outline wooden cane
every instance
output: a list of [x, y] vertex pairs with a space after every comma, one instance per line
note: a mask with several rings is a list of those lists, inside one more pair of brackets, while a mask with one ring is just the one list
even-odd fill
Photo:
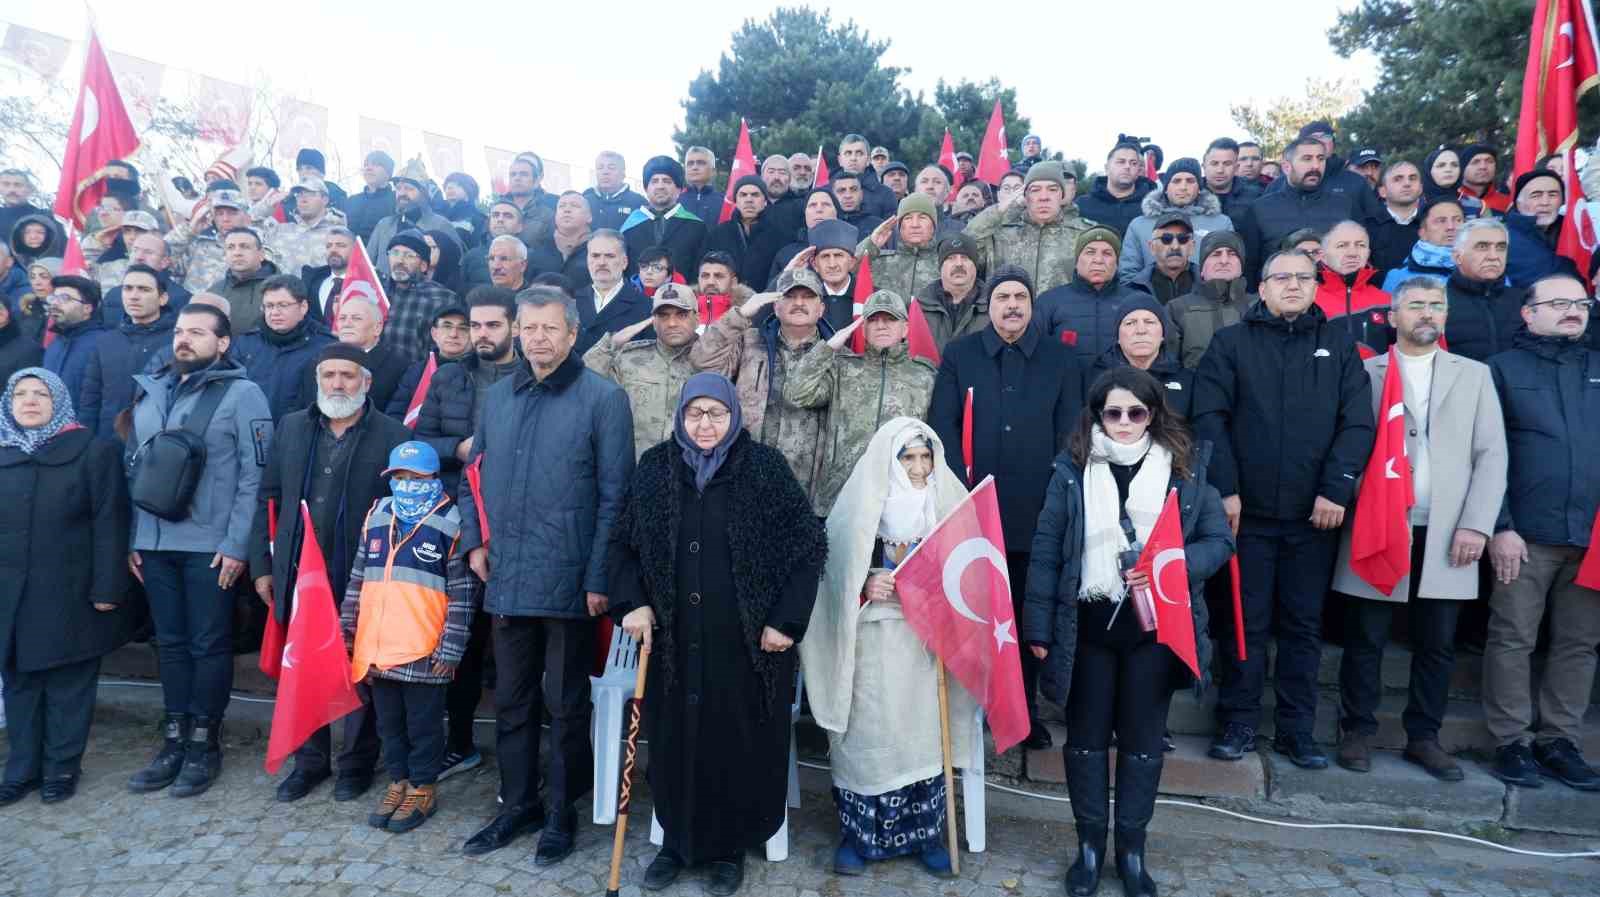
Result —
[[621, 866], [624, 848], [640, 724], [642, 701], [646, 687], [649, 653], [641, 650], [636, 677], [636, 685], [631, 705], [624, 763], [621, 774], [620, 796], [618, 800], [616, 825], [606, 897], [619, 897]]
[[937, 664], [937, 674], [944, 781], [946, 792], [947, 837], [953, 875], [960, 875], [956, 803], [952, 757], [951, 733], [948, 690], [945, 666], [941, 659]]

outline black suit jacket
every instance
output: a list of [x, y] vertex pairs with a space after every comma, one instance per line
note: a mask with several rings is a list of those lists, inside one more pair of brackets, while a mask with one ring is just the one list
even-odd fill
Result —
[[[603, 336], [608, 333], [614, 333], [632, 324], [650, 317], [652, 310], [652, 300], [628, 282], [598, 313], [595, 308], [595, 293], [592, 287], [580, 292], [576, 300], [580, 317], [580, 334], [572, 353], [579, 358]], [[646, 328], [636, 339], [654, 337], [653, 328]]]

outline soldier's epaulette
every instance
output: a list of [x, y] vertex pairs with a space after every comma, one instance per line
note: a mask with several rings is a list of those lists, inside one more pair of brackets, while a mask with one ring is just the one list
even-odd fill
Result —
[[929, 359], [923, 356], [917, 355], [909, 355], [912, 361], [922, 364], [929, 370], [935, 373], [938, 373], [938, 366]]

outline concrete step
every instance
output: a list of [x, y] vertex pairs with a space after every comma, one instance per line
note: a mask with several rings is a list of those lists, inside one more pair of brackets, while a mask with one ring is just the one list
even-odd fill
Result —
[[[1260, 760], [1250, 754], [1241, 762], [1219, 762], [1206, 756], [1209, 739], [1198, 736], [1175, 736], [1177, 750], [1165, 756], [1161, 788], [1163, 793], [1194, 797], [1262, 798], [1267, 795], [1266, 776]], [[1066, 781], [1062, 746], [1067, 742], [1065, 726], [1047, 723], [1057, 744], [1052, 748], [1026, 752], [1025, 771], [1028, 779], [1033, 782], [1060, 784]], [[1116, 752], [1114, 747], [1108, 760], [1114, 776]]]
[[1355, 817], [1383, 824], [1455, 828], [1501, 824], [1505, 808], [1506, 786], [1474, 763], [1464, 762], [1465, 780], [1457, 783], [1442, 783], [1391, 751], [1374, 751], [1371, 773], [1350, 772], [1334, 764], [1323, 770], [1303, 770], [1264, 746], [1260, 752], [1267, 771], [1271, 806], [1290, 816], [1326, 819]]

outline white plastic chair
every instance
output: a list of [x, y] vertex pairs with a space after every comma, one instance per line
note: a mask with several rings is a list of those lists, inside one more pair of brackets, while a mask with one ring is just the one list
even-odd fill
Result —
[[983, 853], [986, 848], [986, 815], [984, 718], [982, 707], [975, 710], [972, 745], [968, 763], [962, 767], [962, 789], [967, 847], [971, 853]]
[[598, 825], [615, 824], [620, 781], [621, 753], [625, 722], [624, 713], [635, 688], [638, 660], [634, 639], [618, 625], [613, 630], [606, 666], [601, 677], [590, 676], [593, 707], [591, 726], [591, 739], [594, 747], [593, 792], [593, 822]]
[[[797, 746], [794, 728], [800, 716], [803, 694], [803, 677], [797, 665], [795, 694], [791, 709], [791, 731], [788, 779], [787, 808], [800, 808], [800, 795]], [[784, 820], [777, 832], [765, 843], [765, 854], [769, 862], [786, 861], [789, 855], [788, 814], [786, 810]], [[650, 840], [653, 845], [660, 846], [664, 843], [664, 832], [653, 809], [651, 819]]]

